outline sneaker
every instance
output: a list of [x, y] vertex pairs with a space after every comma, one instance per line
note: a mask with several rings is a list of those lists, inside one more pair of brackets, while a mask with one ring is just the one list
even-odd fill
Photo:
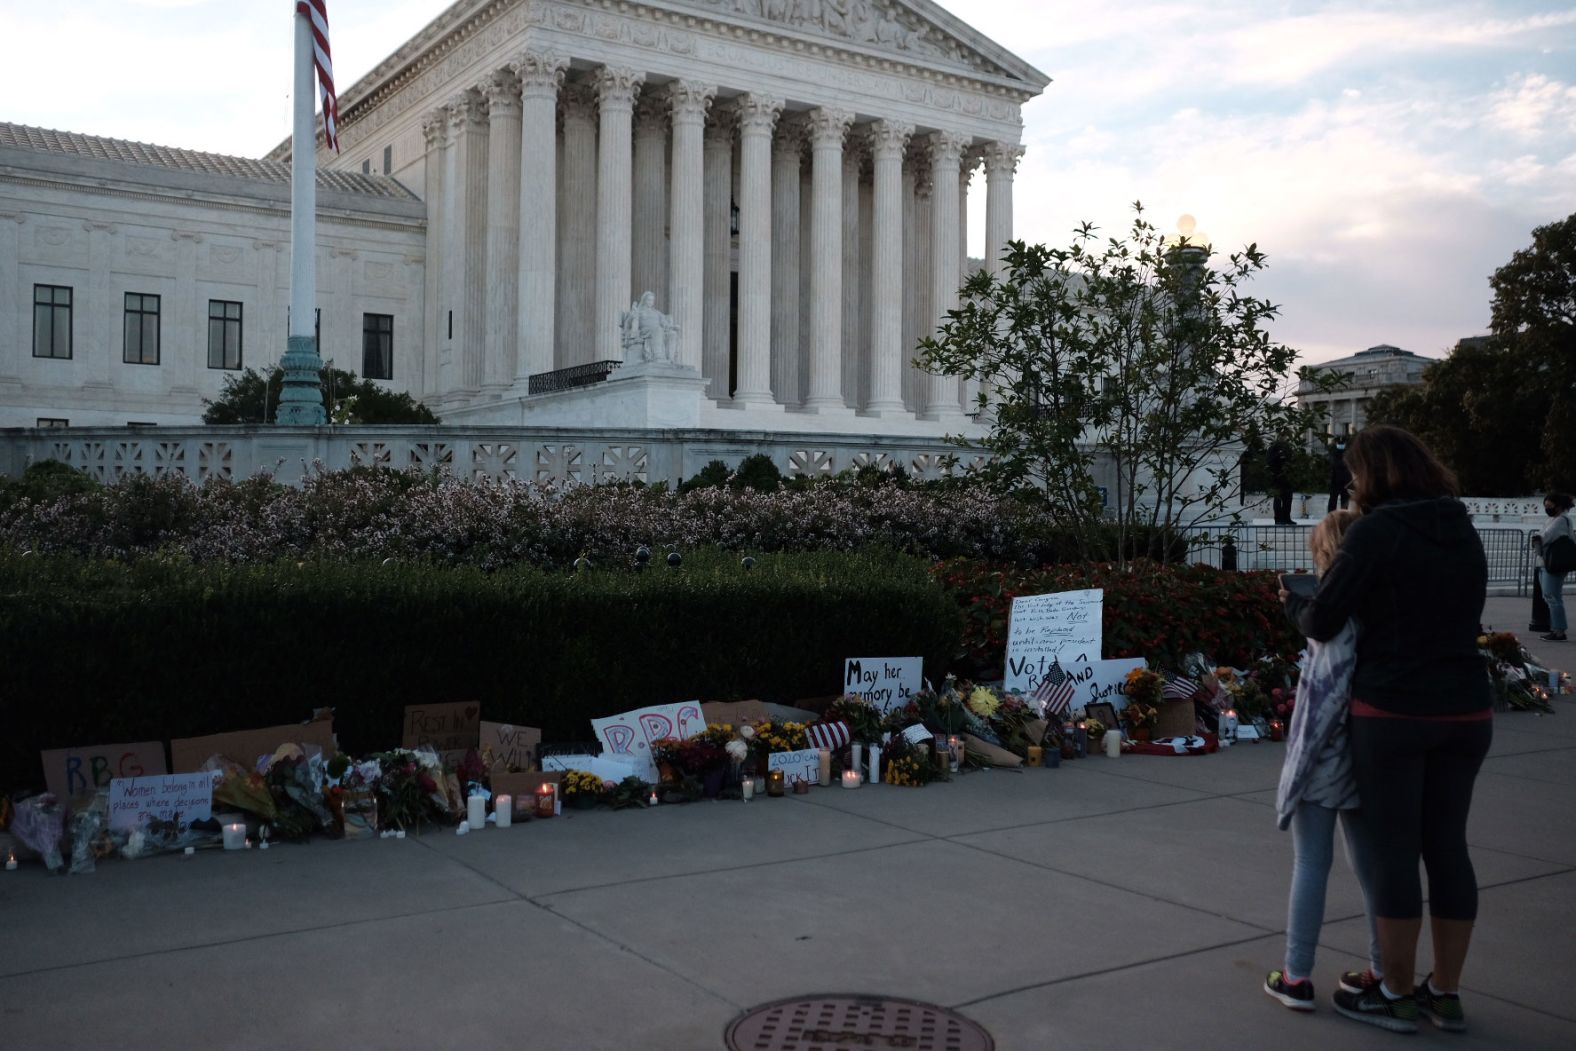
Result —
[[1355, 994], [1343, 989], [1336, 992], [1333, 997], [1333, 1003], [1337, 1012], [1346, 1017], [1399, 1033], [1417, 1033], [1419, 1011], [1416, 998], [1411, 995], [1392, 1000], [1377, 985], [1365, 991]]
[[1419, 1013], [1439, 1029], [1454, 1032], [1464, 1032], [1467, 1028], [1459, 994], [1434, 993], [1429, 985], [1432, 974], [1420, 984], [1416, 992]]
[[1350, 993], [1359, 994], [1377, 986], [1381, 980], [1370, 968], [1359, 971], [1349, 971], [1341, 974], [1339, 984], [1340, 988]]
[[1313, 984], [1309, 978], [1296, 983], [1287, 982], [1285, 974], [1282, 970], [1272, 970], [1268, 975], [1264, 983], [1264, 989], [1267, 994], [1292, 1010], [1303, 1011], [1313, 1011], [1315, 1007]]
[[1546, 641], [1559, 642], [1567, 641], [1567, 636], [1565, 632], [1560, 632], [1550, 631], [1550, 632], [1540, 635], [1539, 638]]

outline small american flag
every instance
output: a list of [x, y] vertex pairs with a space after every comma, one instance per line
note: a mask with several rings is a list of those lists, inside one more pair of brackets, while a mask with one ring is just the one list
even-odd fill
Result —
[[1191, 700], [1202, 688], [1202, 683], [1189, 677], [1180, 675], [1167, 679], [1162, 689], [1162, 698], [1168, 700]]
[[337, 103], [332, 70], [326, 0], [298, 0], [296, 7], [298, 12], [305, 15], [311, 22], [314, 39], [315, 62], [321, 94], [326, 145], [338, 153], [339, 149], [337, 137]]
[[1076, 687], [1072, 677], [1067, 674], [1058, 661], [1053, 660], [1053, 665], [1047, 672], [1045, 677], [1032, 695], [1040, 707], [1042, 716], [1060, 715], [1067, 712]]

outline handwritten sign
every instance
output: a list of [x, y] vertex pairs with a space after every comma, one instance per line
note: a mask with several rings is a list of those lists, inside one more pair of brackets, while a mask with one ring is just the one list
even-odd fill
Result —
[[444, 761], [462, 759], [468, 750], [479, 746], [481, 738], [480, 704], [474, 701], [457, 702], [406, 706], [401, 746], [410, 749], [427, 746], [435, 750]]
[[819, 749], [804, 749], [790, 752], [773, 753], [768, 756], [768, 770], [782, 770], [786, 784], [790, 785], [797, 780], [803, 780], [817, 785], [819, 774]]
[[658, 781], [658, 771], [650, 756], [650, 743], [665, 738], [687, 739], [705, 730], [706, 722], [699, 700], [681, 703], [647, 707], [600, 719], [591, 719], [592, 729], [608, 756], [630, 756], [639, 761], [634, 771], [646, 781]]
[[529, 770], [535, 767], [536, 750], [542, 739], [542, 731], [537, 728], [515, 726], [511, 724], [484, 721], [479, 724], [480, 754], [493, 766], [502, 766], [506, 769]]
[[906, 705], [923, 683], [923, 662], [921, 657], [871, 658], [845, 658], [842, 694], [862, 697], [882, 712]]
[[47, 788], [59, 801], [66, 802], [108, 786], [113, 779], [167, 774], [164, 746], [159, 742], [133, 743], [46, 750], [40, 754]]
[[1075, 661], [1095, 662], [1101, 658], [1103, 593], [1101, 588], [1014, 598], [1011, 610], [1006, 652], [1005, 689], [1031, 695], [1056, 661], [1069, 671]]
[[109, 806], [109, 829], [129, 831], [153, 819], [187, 825], [193, 821], [210, 819], [213, 789], [223, 777], [219, 771], [112, 779], [110, 783]]
[[643, 767], [635, 757], [622, 755], [601, 755], [595, 756], [583, 755], [556, 755], [544, 757], [543, 762], [544, 769], [550, 771], [580, 771], [590, 773], [606, 781], [617, 783], [628, 777], [641, 775]]
[[1095, 702], [1106, 701], [1119, 711], [1126, 707], [1126, 676], [1131, 670], [1147, 668], [1147, 661], [1142, 658], [1130, 659], [1101, 660], [1064, 665], [1065, 669], [1078, 686], [1071, 707], [1082, 707]]

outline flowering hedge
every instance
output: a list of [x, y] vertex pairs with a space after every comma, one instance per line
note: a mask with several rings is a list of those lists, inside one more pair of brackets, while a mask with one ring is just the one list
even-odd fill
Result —
[[834, 481], [770, 492], [707, 487], [676, 494], [661, 486], [583, 485], [562, 489], [525, 483], [466, 482], [446, 476], [375, 469], [313, 473], [299, 489], [276, 484], [265, 477], [195, 486], [182, 478], [134, 476], [114, 485], [71, 491], [18, 489], [9, 499], [0, 491], [0, 547], [124, 560], [172, 550], [198, 562], [255, 563], [279, 559], [394, 559], [495, 569], [516, 564], [566, 568], [583, 554], [599, 565], [628, 564], [637, 546], [689, 550], [700, 547], [761, 551], [850, 551], [880, 545], [931, 558], [969, 557], [1031, 565], [1065, 562], [1075, 549], [1047, 510], [961, 486], [936, 489], [885, 482], [870, 484]]
[[1162, 667], [1175, 666], [1183, 655], [1200, 651], [1221, 664], [1245, 667], [1264, 656], [1296, 656], [1304, 643], [1281, 609], [1276, 574], [1227, 572], [1204, 566], [1162, 565], [1138, 561], [1125, 569], [1112, 564], [1070, 565], [1033, 570], [955, 559], [933, 567], [933, 571], [965, 613], [964, 646], [957, 670], [986, 680], [1002, 676], [1011, 603], [1015, 596], [1091, 588], [1103, 589], [1103, 657], [1110, 659], [1141, 656]]
[[177, 737], [300, 721], [316, 706], [334, 706], [341, 743], [357, 754], [398, 745], [404, 705], [425, 702], [478, 699], [485, 719], [542, 727], [548, 740], [586, 741], [590, 719], [642, 705], [690, 698], [791, 700], [835, 692], [845, 657], [862, 653], [917, 653], [937, 675], [960, 645], [961, 616], [919, 561], [895, 555], [767, 554], [748, 572], [735, 555], [692, 553], [677, 570], [658, 565], [644, 572], [547, 573], [523, 567], [489, 573], [470, 567], [309, 561], [240, 566], [202, 565], [168, 555], [120, 562], [0, 554], [0, 701], [8, 715], [0, 740], [0, 782], [35, 780], [40, 748]]

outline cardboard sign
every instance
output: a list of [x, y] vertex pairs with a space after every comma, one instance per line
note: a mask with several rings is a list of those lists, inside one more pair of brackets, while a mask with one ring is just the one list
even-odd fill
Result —
[[600, 719], [591, 719], [593, 729], [607, 756], [630, 756], [639, 761], [635, 772], [646, 781], [657, 782], [658, 772], [650, 756], [650, 743], [665, 738], [687, 739], [703, 731], [707, 724], [699, 701], [689, 701], [681, 703], [647, 707]]
[[1012, 603], [1006, 652], [1005, 690], [1032, 694], [1055, 661], [1069, 670], [1076, 661], [1094, 662], [1100, 660], [1102, 652], [1103, 589], [1089, 589], [1015, 598]]
[[758, 723], [770, 718], [768, 706], [759, 700], [747, 700], [738, 702], [704, 702], [701, 707], [706, 722], [731, 725], [736, 727], [743, 723]]
[[843, 679], [843, 694], [860, 696], [882, 712], [906, 705], [923, 685], [923, 661], [921, 657], [900, 657], [866, 658], [846, 658]]
[[804, 749], [790, 752], [773, 753], [768, 756], [768, 770], [783, 770], [785, 784], [790, 785], [797, 780], [803, 780], [813, 784], [819, 784], [819, 749]]
[[1077, 690], [1071, 703], [1074, 708], [1100, 701], [1109, 702], [1118, 712], [1127, 706], [1126, 677], [1131, 670], [1147, 668], [1147, 661], [1142, 658], [1130, 659], [1100, 660], [1063, 666], [1077, 684]]
[[479, 732], [479, 749], [484, 761], [490, 765], [525, 771], [536, 769], [536, 750], [542, 739], [542, 731], [537, 728], [515, 726], [511, 724], [481, 721]]
[[281, 745], [289, 743], [319, 746], [325, 762], [337, 753], [331, 721], [324, 719], [306, 723], [172, 740], [170, 744], [172, 773], [198, 772], [212, 755], [221, 755], [251, 770], [255, 769], [260, 757], [272, 755]]
[[606, 781], [617, 783], [628, 777], [641, 775], [644, 769], [634, 756], [554, 755], [543, 758], [544, 770], [564, 772], [575, 770], [590, 773]]
[[130, 778], [115, 778], [110, 781], [109, 808], [109, 829], [129, 831], [152, 819], [171, 821], [184, 825], [196, 820], [205, 820], [211, 817], [213, 789], [224, 776], [218, 771]]
[[414, 705], [405, 707], [401, 744], [405, 748], [431, 747], [445, 763], [461, 760], [469, 749], [477, 748], [481, 741], [481, 722], [479, 701], [462, 701], [445, 703]]
[[113, 779], [160, 775], [168, 773], [163, 743], [159, 742], [134, 743], [47, 750], [40, 752], [47, 790], [63, 803], [84, 795], [91, 795], [99, 789], [108, 786]]

